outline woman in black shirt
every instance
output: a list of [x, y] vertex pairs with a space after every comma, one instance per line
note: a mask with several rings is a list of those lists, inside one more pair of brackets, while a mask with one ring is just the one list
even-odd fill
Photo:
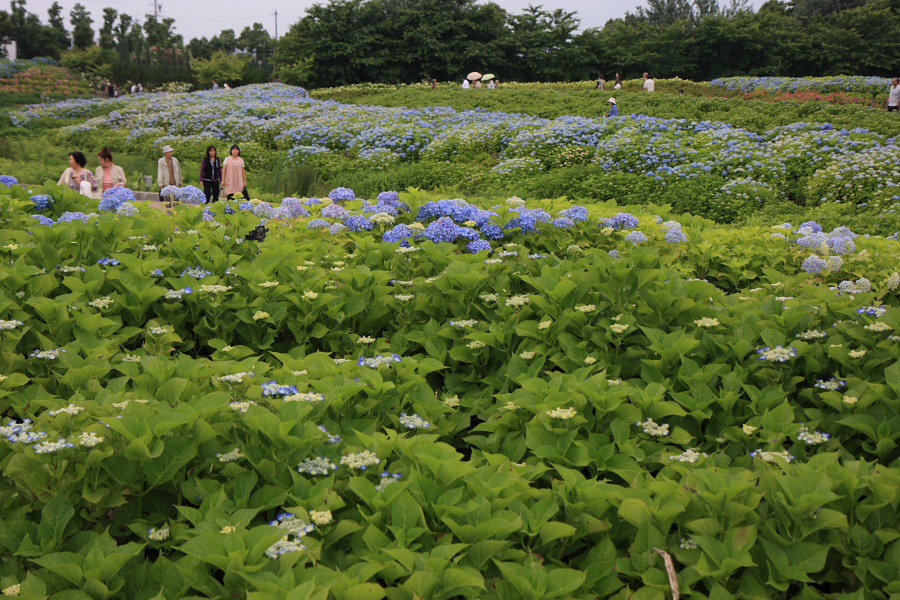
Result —
[[206, 155], [202, 162], [201, 169], [201, 180], [202, 180], [207, 203], [219, 201], [220, 186], [222, 175], [222, 167], [221, 162], [217, 156], [217, 151], [215, 147], [211, 145], [207, 149]]

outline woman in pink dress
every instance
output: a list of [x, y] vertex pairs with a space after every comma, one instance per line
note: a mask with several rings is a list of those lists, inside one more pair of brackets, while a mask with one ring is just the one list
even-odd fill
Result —
[[230, 150], [230, 156], [226, 157], [223, 163], [223, 170], [222, 181], [227, 199], [231, 200], [236, 194], [242, 194], [245, 200], [249, 199], [247, 188], [246, 175], [244, 162], [240, 155], [240, 148], [235, 143]]

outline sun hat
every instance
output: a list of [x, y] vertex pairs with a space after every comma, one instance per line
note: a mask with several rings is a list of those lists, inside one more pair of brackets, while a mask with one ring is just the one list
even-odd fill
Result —
[[616, 99], [614, 97], [610, 97], [608, 101], [608, 102], [613, 104], [617, 104]]
[[174, 152], [174, 149], [169, 145], [165, 145], [162, 149], [162, 151], [164, 154], [170, 152]]

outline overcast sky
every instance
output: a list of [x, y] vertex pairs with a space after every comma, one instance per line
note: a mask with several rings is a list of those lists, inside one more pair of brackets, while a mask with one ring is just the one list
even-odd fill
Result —
[[[195, 37], [211, 37], [224, 29], [233, 28], [238, 35], [244, 27], [256, 22], [261, 22], [271, 34], [275, 33], [275, 12], [278, 12], [278, 34], [282, 35], [290, 26], [304, 15], [306, 8], [316, 3], [316, 0], [209, 0], [197, 2], [192, 0], [159, 0], [161, 7], [161, 16], [175, 18], [176, 32], [183, 35], [186, 41]], [[517, 13], [530, 4], [542, 4], [547, 9], [560, 8], [578, 13], [583, 28], [603, 26], [607, 20], [623, 16], [626, 12], [644, 4], [644, 0], [561, 0], [541, 2], [530, 0], [494, 0], [510, 12]], [[102, 22], [102, 9], [108, 6], [142, 19], [153, 7], [153, 0], [79, 0], [93, 13], [95, 31]], [[54, 0], [27, 0], [27, 10], [39, 15], [43, 21], [47, 22], [47, 10]], [[68, 13], [78, 0], [59, 0], [66, 14], [66, 24], [69, 29]], [[764, 0], [750, 0], [758, 8]]]

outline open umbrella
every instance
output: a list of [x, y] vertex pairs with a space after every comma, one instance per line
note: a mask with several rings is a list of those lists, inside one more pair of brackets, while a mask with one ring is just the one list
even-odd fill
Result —
[[491, 80], [495, 78], [495, 75], [493, 74], [486, 74], [481, 78], [483, 82], [486, 82]]
[[476, 72], [472, 72], [468, 74], [467, 79], [472, 80], [476, 80], [481, 78], [482, 76], [480, 73]]

